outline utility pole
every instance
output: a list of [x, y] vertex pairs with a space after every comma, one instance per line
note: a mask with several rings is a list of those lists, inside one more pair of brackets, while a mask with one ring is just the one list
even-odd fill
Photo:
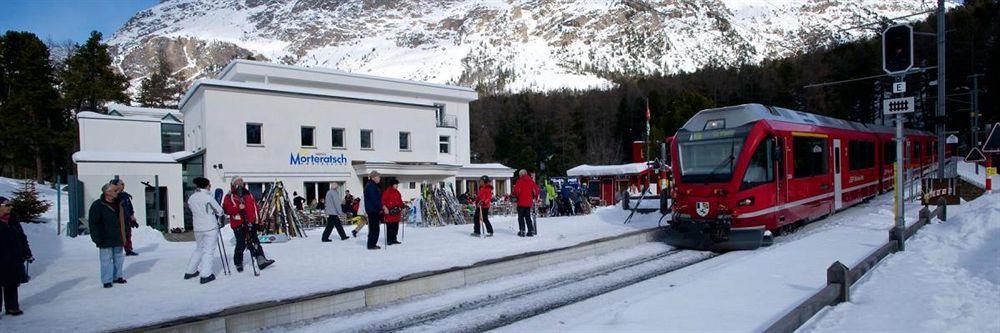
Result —
[[938, 91], [936, 115], [936, 126], [938, 158], [939, 163], [937, 173], [937, 179], [945, 179], [945, 121], [947, 118], [945, 116], [946, 98], [945, 80], [946, 76], [945, 41], [946, 34], [945, 27], [945, 23], [946, 19], [945, 14], [945, 0], [938, 0], [937, 35], [937, 85]]

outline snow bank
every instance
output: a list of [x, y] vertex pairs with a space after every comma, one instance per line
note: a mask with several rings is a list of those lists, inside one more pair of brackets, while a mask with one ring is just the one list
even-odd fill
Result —
[[[246, 271], [229, 276], [221, 275], [221, 262], [216, 259], [215, 270], [218, 281], [199, 286], [197, 279], [183, 280], [188, 259], [194, 247], [194, 242], [167, 242], [158, 231], [144, 227], [134, 231], [133, 241], [139, 256], [125, 258], [125, 274], [128, 284], [108, 289], [100, 288], [98, 251], [87, 236], [72, 238], [56, 236], [54, 224], [26, 224], [25, 229], [37, 260], [31, 267], [32, 281], [20, 287], [20, 299], [25, 315], [0, 319], [0, 332], [82, 332], [103, 331], [141, 325], [181, 317], [208, 313], [243, 304], [283, 299], [366, 284], [378, 280], [394, 279], [414, 273], [472, 264], [479, 261], [521, 253], [569, 246], [593, 239], [654, 227], [659, 214], [639, 215], [628, 225], [622, 225], [627, 212], [611, 207], [597, 210], [590, 216], [545, 218], [538, 221], [540, 235], [532, 238], [518, 238], [515, 218], [509, 217], [494, 218], [495, 237], [483, 239], [470, 237], [471, 225], [424, 228], [405, 227], [402, 245], [392, 246], [385, 250], [371, 251], [364, 249], [366, 231], [346, 241], [320, 242], [321, 229], [309, 230], [309, 237], [279, 244], [264, 244], [265, 253], [278, 262], [257, 277], [253, 276], [248, 265]], [[0, 195], [5, 195], [16, 182], [0, 178]], [[228, 240], [227, 250], [231, 257], [234, 245], [230, 229], [226, 228], [224, 238]], [[50, 196], [55, 192], [49, 190], [42, 195]]]
[[799, 331], [806, 332], [889, 331], [910, 332], [1000, 332], [1000, 240], [1000, 193], [982, 197], [956, 209], [957, 213], [946, 222], [926, 226], [908, 242], [907, 251], [890, 256], [854, 288], [851, 302], [842, 304], [820, 313], [811, 323]]
[[[985, 166], [979, 166], [978, 175], [975, 170], [976, 164], [960, 161], [957, 167], [959, 176], [966, 181], [971, 183], [981, 188], [985, 188], [986, 170]], [[1000, 186], [1000, 176], [993, 176], [992, 181], [992, 185], [995, 190], [997, 186]]]

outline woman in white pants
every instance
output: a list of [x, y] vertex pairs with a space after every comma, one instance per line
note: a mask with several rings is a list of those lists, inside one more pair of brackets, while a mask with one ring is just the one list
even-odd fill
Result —
[[224, 214], [222, 207], [216, 202], [210, 190], [211, 186], [209, 180], [205, 178], [199, 177], [192, 180], [197, 190], [189, 198], [187, 202], [189, 208], [192, 213], [196, 248], [190, 259], [184, 279], [200, 276], [200, 283], [204, 284], [215, 280], [212, 266], [214, 259], [214, 254], [218, 249], [218, 217]]

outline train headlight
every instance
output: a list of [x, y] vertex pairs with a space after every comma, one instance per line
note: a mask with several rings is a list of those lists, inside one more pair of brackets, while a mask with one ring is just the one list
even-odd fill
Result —
[[728, 192], [724, 189], [718, 188], [720, 189], [717, 189], [713, 190], [713, 193], [718, 196], [725, 196], [727, 193]]
[[754, 197], [750, 197], [740, 200], [737, 204], [737, 206], [741, 206], [740, 207], [753, 205], [754, 201]]

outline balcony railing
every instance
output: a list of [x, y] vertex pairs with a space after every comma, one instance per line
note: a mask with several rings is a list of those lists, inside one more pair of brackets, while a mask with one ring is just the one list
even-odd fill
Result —
[[457, 116], [453, 115], [447, 115], [437, 120], [437, 127], [457, 128]]

